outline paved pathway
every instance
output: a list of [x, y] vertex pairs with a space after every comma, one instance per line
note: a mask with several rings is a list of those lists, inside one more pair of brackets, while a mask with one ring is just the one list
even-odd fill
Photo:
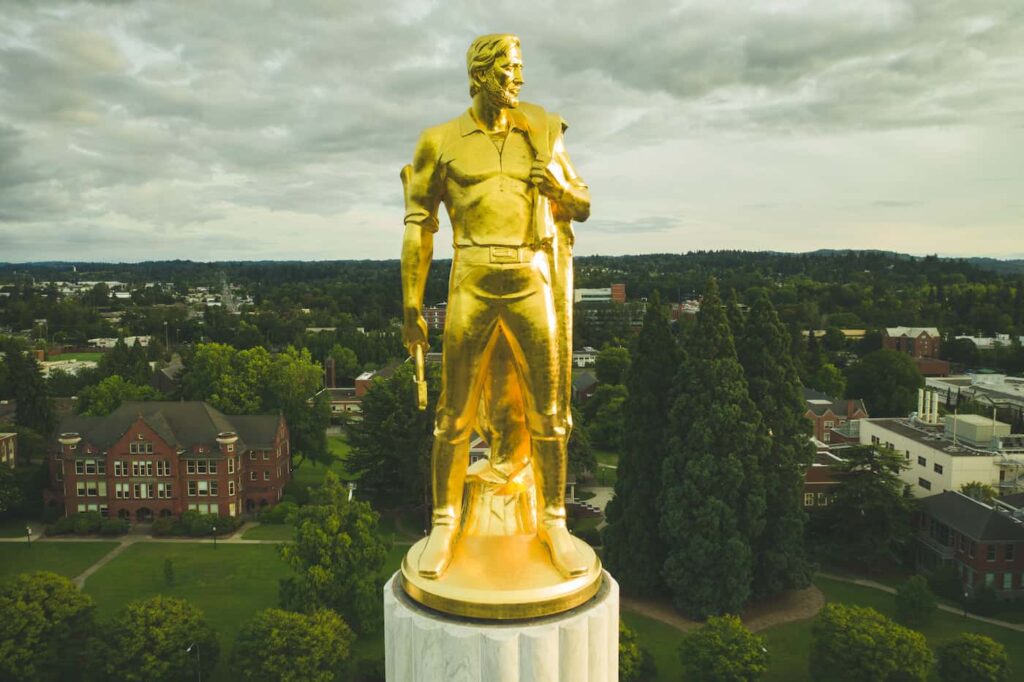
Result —
[[122, 538], [117, 546], [73, 579], [73, 582], [79, 589], [83, 588], [86, 581], [90, 576], [109, 562], [131, 545], [144, 540], [144, 536], [138, 535], [127, 535]]
[[[1022, 632], [1024, 632], [1024, 624], [1017, 624], [965, 612], [962, 608], [952, 606], [939, 602], [938, 609], [977, 621]], [[897, 590], [886, 585], [867, 579], [845, 577], [841, 575], [820, 571], [817, 575], [835, 580], [849, 583], [882, 591], [891, 594], [895, 594]]]

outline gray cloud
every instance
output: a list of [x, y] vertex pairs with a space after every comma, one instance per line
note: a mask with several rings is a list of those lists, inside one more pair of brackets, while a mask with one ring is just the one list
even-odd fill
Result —
[[[525, 96], [566, 114], [572, 126], [569, 146], [584, 175], [597, 183], [636, 174], [615, 161], [644, 147], [656, 150], [692, 140], [797, 138], [936, 128], [1017, 127], [1024, 107], [1024, 14], [1016, 5], [995, 0], [882, 0], [757, 4], [703, 0], [644, 7], [618, 0], [559, 3], [557, 17], [548, 3], [419, 2], [381, 3], [367, 0], [270, 3], [168, 1], [139, 3], [61, 2], [5, 3], [0, 28], [0, 239], [26, 258], [46, 255], [18, 237], [24, 226], [89, 224], [88, 233], [120, 235], [115, 226], [129, 221], [141, 233], [161, 234], [262, 211], [341, 219], [357, 207], [363, 220], [392, 221], [399, 195], [397, 170], [407, 160], [419, 129], [455, 115], [468, 103], [463, 52], [474, 34], [509, 29], [522, 34], [527, 67]], [[603, 234], [668, 231], [675, 225], [669, 217], [605, 222], [597, 214], [588, 228]], [[610, 215], [672, 214], [673, 206], [632, 207], [626, 198], [604, 197]], [[777, 202], [752, 194], [727, 198], [734, 207], [799, 206], [801, 201]], [[660, 195], [672, 198], [681, 189], [667, 184]], [[1011, 186], [1023, 182], [1019, 173], [1004, 173]], [[673, 167], [686, 162], [666, 156], [660, 163]], [[102, 258], [99, 239], [89, 255]]]

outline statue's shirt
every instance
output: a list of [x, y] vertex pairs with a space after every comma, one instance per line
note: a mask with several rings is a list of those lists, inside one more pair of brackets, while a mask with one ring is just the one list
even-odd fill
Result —
[[475, 245], [521, 246], [531, 243], [534, 193], [530, 178], [530, 170], [535, 156], [528, 135], [529, 126], [524, 116], [514, 110], [509, 111], [510, 129], [505, 137], [496, 144], [467, 110], [462, 116], [427, 130], [422, 135], [415, 151], [405, 222], [417, 222], [432, 231], [437, 231], [437, 212], [440, 203], [444, 203], [453, 227], [453, 242], [456, 247]]

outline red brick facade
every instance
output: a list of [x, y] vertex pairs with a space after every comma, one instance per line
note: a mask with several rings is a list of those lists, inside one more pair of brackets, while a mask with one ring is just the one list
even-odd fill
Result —
[[941, 339], [937, 332], [933, 333], [926, 329], [918, 328], [898, 328], [887, 328], [883, 336], [883, 348], [909, 354], [915, 358], [938, 358], [940, 354]]
[[[291, 464], [288, 429], [283, 417], [262, 417], [278, 422], [271, 441], [244, 445], [237, 432], [223, 431], [205, 441], [182, 444], [178, 438], [168, 438], [169, 429], [153, 428], [160, 422], [140, 413], [112, 444], [95, 443], [88, 433], [63, 432], [56, 451], [50, 460], [51, 487], [46, 496], [48, 503], [61, 508], [67, 515], [81, 511], [100, 511], [104, 516], [126, 518], [133, 522], [146, 522], [159, 516], [176, 516], [190, 509], [227, 516], [236, 516], [277, 502], [291, 477]], [[224, 424], [232, 419], [216, 413]]]

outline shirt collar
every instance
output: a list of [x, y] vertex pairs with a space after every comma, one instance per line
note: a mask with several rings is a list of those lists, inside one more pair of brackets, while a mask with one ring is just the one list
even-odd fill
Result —
[[[467, 109], [459, 118], [459, 126], [460, 134], [464, 137], [474, 132], [478, 131], [486, 134], [486, 132], [477, 122], [471, 113], [471, 109]], [[511, 124], [511, 128], [520, 130], [528, 133], [530, 129], [529, 124], [525, 115], [517, 109], [510, 109], [507, 111]]]

